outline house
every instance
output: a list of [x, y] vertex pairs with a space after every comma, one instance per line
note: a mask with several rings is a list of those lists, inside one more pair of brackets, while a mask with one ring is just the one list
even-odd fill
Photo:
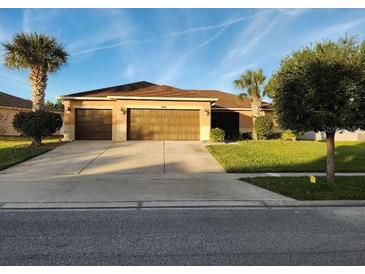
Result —
[[[0, 136], [18, 136], [21, 134], [16, 131], [12, 124], [13, 119], [16, 113], [21, 112], [26, 112], [31, 111], [32, 107], [32, 101], [28, 100], [15, 96], [2, 92], [0, 92]], [[59, 129], [61, 130], [55, 133], [55, 135], [63, 135], [63, 128]]]
[[14, 117], [16, 113], [21, 112], [31, 111], [32, 106], [32, 102], [29, 100], [23, 99], [0, 91], [0, 135], [13, 136], [18, 136], [21, 134], [13, 128], [12, 123]]
[[[111, 140], [115, 141], [138, 140], [198, 140], [202, 141], [209, 140], [211, 128], [218, 127], [228, 131], [252, 132], [251, 104], [249, 100], [240, 99], [237, 95], [214, 90], [185, 90], [165, 85], [160, 85], [143, 81], [123, 85], [69, 94], [60, 97], [63, 101], [65, 111], [64, 130], [64, 139], [69, 141], [76, 140]], [[265, 114], [271, 111], [264, 105]]]
[[[337, 131], [335, 135], [335, 140], [338, 141], [352, 141], [365, 142], [365, 131], [363, 130], [357, 130], [353, 132], [347, 131], [348, 130], [344, 130], [342, 131]], [[307, 140], [325, 141], [326, 140], [326, 136], [325, 132], [319, 132], [309, 131], [304, 134], [304, 135], [300, 137], [300, 139]]]

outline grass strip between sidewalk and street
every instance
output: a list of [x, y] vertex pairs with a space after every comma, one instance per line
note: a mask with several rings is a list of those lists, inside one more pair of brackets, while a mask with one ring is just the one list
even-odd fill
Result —
[[266, 189], [298, 200], [365, 200], [365, 176], [341, 176], [336, 177], [336, 182], [332, 184], [326, 182], [326, 177], [317, 177], [315, 183], [310, 182], [310, 178], [308, 176], [304, 177], [263, 177], [241, 178], [240, 180]]

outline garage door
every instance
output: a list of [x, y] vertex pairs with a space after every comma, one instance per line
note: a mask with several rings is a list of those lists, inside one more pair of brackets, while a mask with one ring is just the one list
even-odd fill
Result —
[[108, 109], [76, 109], [76, 121], [75, 136], [76, 140], [112, 140], [112, 110]]
[[170, 110], [148, 109], [128, 109], [127, 120], [128, 140], [200, 140], [200, 119], [199, 110]]

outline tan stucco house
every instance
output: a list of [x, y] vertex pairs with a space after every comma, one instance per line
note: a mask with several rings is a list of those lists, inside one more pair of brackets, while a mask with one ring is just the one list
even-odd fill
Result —
[[116, 141], [137, 140], [198, 140], [202, 141], [209, 140], [210, 129], [216, 127], [222, 128], [227, 131], [234, 130], [242, 132], [252, 132], [251, 104], [249, 100], [242, 100], [236, 95], [214, 90], [186, 90], [164, 85], [159, 85], [143, 81], [129, 84], [69, 94], [60, 97], [63, 101], [65, 111], [64, 126], [64, 139], [69, 141], [76, 140], [112, 140]]
[[[15, 96], [8, 94], [9, 93], [0, 92], [0, 136], [20, 136], [20, 133], [15, 130], [12, 124], [13, 119], [16, 113], [21, 112], [27, 112], [31, 111], [32, 107], [32, 101]], [[63, 135], [63, 127], [58, 131], [53, 135]], [[62, 115], [63, 117], [63, 113], [59, 113]]]
[[9, 136], [19, 136], [20, 134], [16, 131], [12, 125], [13, 119], [16, 113], [21, 112], [31, 111], [32, 103], [31, 101], [2, 92], [0, 92], [0, 135]]

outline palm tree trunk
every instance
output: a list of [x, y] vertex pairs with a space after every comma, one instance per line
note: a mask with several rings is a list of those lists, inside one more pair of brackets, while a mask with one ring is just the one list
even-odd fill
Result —
[[253, 96], [251, 101], [252, 117], [252, 126], [253, 124], [252, 138], [255, 140], [257, 140], [256, 125], [256, 119], [259, 115], [260, 109], [260, 100], [258, 98], [254, 97]]
[[36, 66], [31, 68], [29, 79], [32, 91], [32, 110], [35, 111], [43, 109], [44, 103], [45, 92], [47, 85], [47, 74], [45, 69], [41, 67]]
[[335, 165], [334, 161], [335, 149], [335, 144], [334, 140], [335, 138], [335, 134], [326, 132], [326, 136], [327, 152], [327, 182], [330, 183], [334, 183], [335, 181]]

